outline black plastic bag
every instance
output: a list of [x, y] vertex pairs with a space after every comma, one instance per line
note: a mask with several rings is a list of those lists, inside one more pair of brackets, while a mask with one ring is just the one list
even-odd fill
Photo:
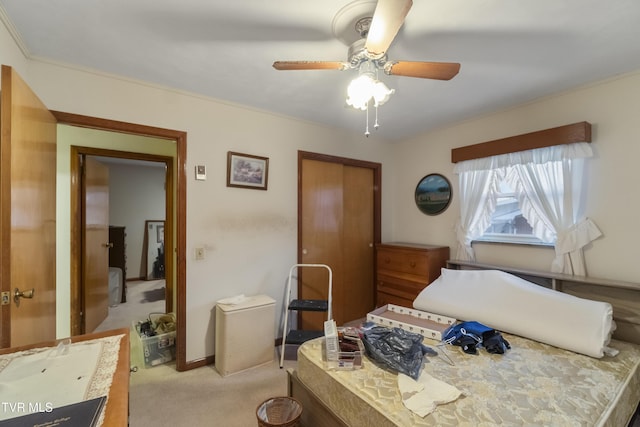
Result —
[[509, 342], [505, 339], [502, 336], [499, 332], [493, 330], [483, 334], [483, 346], [487, 351], [488, 353], [495, 354], [502, 354], [506, 353], [506, 350], [511, 348]]
[[400, 372], [409, 376], [415, 380], [419, 377], [422, 365], [425, 349], [422, 344], [423, 336], [419, 334], [409, 332], [399, 328], [388, 328], [380, 326], [376, 326], [369, 329], [363, 330], [363, 342], [367, 356], [383, 366], [396, 372]]

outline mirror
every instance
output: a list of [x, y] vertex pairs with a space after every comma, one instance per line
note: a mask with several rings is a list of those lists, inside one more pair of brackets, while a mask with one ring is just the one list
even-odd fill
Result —
[[156, 220], [147, 220], [145, 223], [145, 228], [144, 245], [146, 257], [146, 280], [155, 280], [165, 278], [164, 228], [165, 222]]
[[420, 211], [428, 215], [436, 215], [445, 211], [449, 205], [451, 198], [451, 186], [447, 178], [439, 174], [429, 174], [421, 179], [415, 189], [415, 203]]

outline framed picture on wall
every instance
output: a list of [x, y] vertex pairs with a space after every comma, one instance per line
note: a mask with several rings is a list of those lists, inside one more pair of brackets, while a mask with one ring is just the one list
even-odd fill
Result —
[[450, 183], [447, 178], [442, 175], [434, 173], [426, 176], [421, 179], [417, 185], [415, 191], [415, 203], [420, 211], [427, 215], [437, 215], [445, 211], [450, 204], [452, 192]]
[[227, 187], [236, 187], [267, 190], [269, 158], [234, 152], [229, 151], [227, 161]]

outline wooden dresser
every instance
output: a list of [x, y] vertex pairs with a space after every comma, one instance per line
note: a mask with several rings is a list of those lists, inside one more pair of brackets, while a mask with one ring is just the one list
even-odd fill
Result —
[[382, 243], [376, 245], [376, 273], [377, 295], [376, 307], [388, 304], [393, 304], [408, 307], [413, 307], [413, 301], [422, 289], [439, 277], [441, 273], [441, 268], [445, 267], [450, 254], [450, 247], [407, 243]]
[[126, 230], [124, 226], [109, 226], [109, 241], [111, 245], [109, 252], [109, 266], [120, 268], [122, 271], [122, 276], [121, 303], [126, 303], [126, 282], [127, 278], [126, 273]]

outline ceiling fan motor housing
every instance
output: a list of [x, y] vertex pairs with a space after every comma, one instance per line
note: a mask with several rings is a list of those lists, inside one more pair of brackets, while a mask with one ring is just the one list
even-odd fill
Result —
[[352, 68], [358, 68], [360, 64], [366, 61], [369, 61], [375, 64], [377, 68], [383, 69], [384, 65], [387, 61], [387, 56], [384, 54], [376, 58], [372, 57], [368, 51], [364, 47], [366, 40], [365, 38], [356, 41], [349, 47], [348, 54], [348, 61]]

